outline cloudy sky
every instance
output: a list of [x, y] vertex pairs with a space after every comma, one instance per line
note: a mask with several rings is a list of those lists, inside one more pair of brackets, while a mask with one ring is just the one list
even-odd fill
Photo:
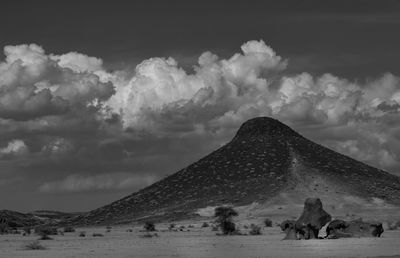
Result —
[[271, 116], [279, 119], [314, 141], [400, 176], [400, 1], [324, 1], [314, 0], [245, 2], [237, 5], [227, 1], [147, 1], [59, 1], [2, 1], [0, 21], [0, 45], [3, 50], [0, 60], [0, 208], [24, 211], [47, 209], [70, 211], [85, 211], [101, 206], [146, 186], [188, 165], [230, 140], [241, 123], [256, 116]]

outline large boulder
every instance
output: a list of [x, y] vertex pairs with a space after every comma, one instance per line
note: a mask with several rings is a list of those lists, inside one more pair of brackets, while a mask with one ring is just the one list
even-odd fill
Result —
[[335, 220], [331, 222], [328, 226], [326, 230], [327, 235], [326, 238], [333, 239], [347, 237], [380, 237], [383, 232], [384, 232], [383, 228], [382, 223], [378, 222], [366, 222], [361, 219], [350, 221], [349, 222], [341, 220]]
[[296, 220], [295, 229], [299, 239], [311, 239], [318, 238], [319, 230], [327, 223], [331, 220], [331, 215], [326, 212], [323, 208], [321, 200], [318, 198], [307, 198], [305, 202], [304, 208], [303, 212], [297, 221]]

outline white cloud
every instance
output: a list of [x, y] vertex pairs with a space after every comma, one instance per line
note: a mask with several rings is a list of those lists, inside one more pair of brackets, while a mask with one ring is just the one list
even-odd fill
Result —
[[104, 62], [100, 59], [95, 57], [90, 57], [86, 55], [80, 53], [74, 52], [68, 52], [70, 53], [59, 55], [51, 55], [51, 59], [57, 61], [57, 62], [59, 66], [64, 68], [68, 68], [76, 72], [94, 72], [103, 70], [102, 66]]
[[[0, 118], [4, 118], [18, 120], [28, 120], [34, 118], [51, 115], [61, 115], [78, 108], [81, 109], [94, 101], [104, 101], [114, 94], [114, 88], [112, 83], [103, 80], [105, 72], [101, 70], [102, 61], [99, 59], [80, 54], [74, 52], [59, 56], [46, 54], [42, 47], [34, 44], [29, 45], [7, 46], [3, 49], [6, 57], [5, 61], [0, 63]], [[99, 75], [95, 74], [95, 70]]]
[[[400, 78], [388, 72], [376, 80], [370, 80], [362, 84], [329, 74], [314, 76], [306, 72], [296, 75], [286, 76], [279, 74], [286, 68], [287, 62], [276, 54], [273, 50], [262, 41], [250, 41], [242, 45], [242, 53], [237, 53], [227, 59], [222, 59], [210, 52], [203, 53], [199, 58], [198, 65], [194, 67], [194, 73], [190, 74], [183, 70], [173, 58], [151, 58], [140, 63], [136, 68], [134, 76], [129, 80], [121, 80], [117, 83], [117, 93], [107, 102], [116, 112], [120, 111], [125, 128], [140, 129], [160, 135], [169, 135], [169, 137], [192, 134], [209, 134], [216, 139], [221, 140], [216, 134], [227, 134], [232, 131], [224, 129], [236, 128], [246, 120], [256, 116], [273, 116], [304, 132], [308, 132], [350, 125], [359, 130], [368, 130], [369, 134], [360, 134], [356, 139], [348, 138], [344, 141], [355, 141], [359, 144], [366, 145], [363, 149], [378, 150], [375, 155], [370, 152], [366, 154], [357, 154], [340, 142], [325, 144], [344, 153], [387, 169], [397, 163], [392, 146], [367, 139], [373, 134], [391, 138], [385, 124], [387, 116], [397, 116], [400, 109]], [[324, 138], [313, 138], [317, 141], [327, 143]], [[379, 123], [375, 126], [366, 125], [371, 122]]]
[[[239, 52], [228, 58], [221, 58], [210, 52], [201, 53], [192, 73], [184, 70], [174, 58], [154, 57], [143, 61], [132, 71], [118, 71], [111, 73], [103, 69], [102, 59], [75, 52], [60, 54], [46, 54], [43, 48], [34, 44], [28, 45], [8, 46], [4, 48], [5, 60], [0, 63], [0, 133], [7, 139], [21, 138], [27, 141], [32, 148], [28, 151], [20, 143], [21, 153], [32, 154], [32, 160], [43, 162], [49, 171], [53, 165], [45, 162], [59, 162], [67, 166], [74, 160], [78, 168], [80, 163], [84, 169], [100, 162], [121, 162], [110, 164], [118, 171], [124, 171], [130, 166], [154, 172], [136, 159], [139, 152], [144, 158], [166, 156], [184, 160], [199, 156], [229, 140], [240, 125], [248, 119], [258, 116], [272, 116], [288, 124], [313, 140], [375, 166], [396, 172], [400, 167], [400, 94], [400, 78], [388, 72], [379, 78], [361, 83], [352, 81], [329, 74], [314, 76], [306, 72], [289, 76], [284, 72], [288, 62], [274, 52], [275, 51], [261, 40], [245, 42]], [[64, 171], [64, 180], [43, 183], [41, 191], [82, 191], [100, 189], [121, 189], [128, 185], [136, 188], [136, 182], [144, 182], [129, 174], [104, 174], [96, 176], [69, 175]], [[14, 147], [5, 143], [2, 150], [9, 153]], [[122, 170], [117, 166], [125, 166]]]
[[1, 156], [12, 155], [19, 156], [27, 154], [29, 151], [29, 150], [24, 141], [17, 139], [9, 142], [8, 143], [4, 148], [0, 148], [0, 158]]

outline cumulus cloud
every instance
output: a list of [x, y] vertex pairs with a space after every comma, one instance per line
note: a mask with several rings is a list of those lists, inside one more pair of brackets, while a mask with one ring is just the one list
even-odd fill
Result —
[[[41, 173], [39, 188], [42, 192], [68, 192], [91, 191], [106, 189], [135, 189], [147, 185], [168, 173], [173, 172], [213, 150], [229, 140], [241, 124], [248, 119], [259, 116], [273, 116], [288, 124], [305, 136], [317, 142], [370, 164], [396, 173], [400, 167], [400, 78], [388, 72], [378, 78], [361, 81], [353, 81], [330, 74], [313, 75], [306, 72], [289, 76], [285, 71], [290, 62], [279, 55], [263, 40], [245, 42], [238, 52], [227, 58], [222, 58], [211, 52], [202, 52], [192, 72], [185, 71], [173, 57], [153, 57], [139, 63], [133, 71], [120, 71], [110, 72], [104, 69], [102, 59], [75, 52], [60, 54], [47, 54], [42, 47], [34, 44], [4, 47], [5, 58], [0, 66], [0, 156], [8, 156], [6, 167], [25, 172], [29, 170]], [[23, 154], [25, 163], [21, 164], [11, 159]], [[132, 171], [132, 173], [122, 173], [113, 171]], [[70, 171], [86, 171], [83, 174]]]
[[154, 182], [155, 178], [152, 176], [140, 176], [134, 175], [127, 173], [112, 173], [108, 174], [104, 174], [92, 176], [85, 176], [77, 174], [73, 174], [68, 176], [64, 179], [59, 181], [49, 182], [43, 183], [39, 188], [40, 191], [45, 192], [80, 192], [98, 190], [117, 190], [128, 189], [137, 190], [147, 186]]
[[[194, 68], [194, 73], [186, 73], [173, 58], [151, 58], [140, 63], [136, 68], [134, 76], [128, 81], [118, 85], [118, 91], [107, 103], [116, 110], [120, 110], [125, 129], [144, 130], [158, 135], [181, 136], [205, 134], [220, 140], [231, 132], [230, 128], [236, 128], [247, 119], [257, 116], [273, 116], [293, 126], [302, 132], [308, 132], [350, 125], [358, 130], [365, 130], [369, 131], [356, 139], [357, 143], [364, 145], [368, 143], [369, 148], [361, 148], [356, 156], [351, 148], [343, 147], [350, 138], [339, 139], [327, 141], [323, 138], [315, 138], [315, 140], [357, 158], [363, 157], [362, 161], [368, 161], [374, 165], [386, 168], [393, 168], [396, 158], [388, 145], [381, 142], [373, 142], [367, 139], [371, 136], [371, 130], [385, 138], [389, 138], [390, 132], [386, 131], [385, 118], [398, 115], [398, 106], [400, 102], [400, 78], [388, 72], [379, 78], [362, 83], [353, 82], [330, 74], [314, 76], [306, 72], [296, 75], [287, 76], [283, 73], [288, 63], [262, 41], [249, 41], [241, 46], [242, 53], [237, 53], [227, 59], [222, 59], [210, 52], [203, 53], [199, 58], [198, 63]], [[381, 150], [380, 154], [372, 155], [372, 150]], [[373, 123], [377, 126], [366, 126], [366, 123]], [[364, 153], [366, 149], [370, 150], [370, 154]]]
[[7, 46], [3, 49], [6, 57], [4, 62], [0, 63], [0, 118], [19, 120], [27, 120], [50, 115], [61, 115], [70, 112], [71, 109], [83, 108], [94, 101], [103, 101], [108, 99], [115, 91], [112, 83], [102, 81], [99, 76], [92, 72], [101, 70], [102, 60], [75, 53], [69, 53], [61, 56], [53, 55], [47, 55], [42, 47], [34, 44], [29, 45]]
[[102, 66], [104, 62], [100, 59], [95, 57], [90, 57], [86, 55], [80, 53], [74, 52], [70, 52], [70, 53], [59, 55], [51, 55], [50, 57], [51, 59], [56, 61], [59, 66], [64, 68], [68, 68], [76, 72], [94, 72], [103, 70]]
[[0, 157], [3, 156], [12, 155], [19, 156], [27, 154], [29, 151], [24, 141], [17, 139], [9, 142], [8, 143], [6, 147], [0, 148]]

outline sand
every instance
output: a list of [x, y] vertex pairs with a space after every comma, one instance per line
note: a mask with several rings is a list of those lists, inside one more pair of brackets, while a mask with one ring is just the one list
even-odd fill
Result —
[[[376, 257], [381, 256], [400, 257], [400, 230], [385, 231], [382, 238], [360, 238], [329, 240], [299, 240], [281, 241], [284, 236], [279, 227], [263, 228], [263, 235], [255, 236], [216, 236], [216, 232], [211, 231], [211, 228], [201, 228], [199, 223], [193, 228], [189, 228], [190, 232], [166, 232], [167, 224], [158, 226], [158, 237], [142, 238], [143, 233], [140, 227], [133, 228], [133, 232], [126, 232], [129, 226], [114, 227], [107, 234], [105, 227], [85, 228], [79, 228], [75, 233], [67, 233], [63, 236], [53, 236], [53, 240], [45, 240], [39, 241], [47, 250], [24, 250], [26, 245], [39, 238], [35, 235], [28, 236], [16, 235], [0, 235], [0, 258], [19, 257], [38, 257], [42, 258], [51, 257]], [[105, 237], [93, 237], [92, 233], [102, 233]], [[86, 237], [78, 237], [80, 231], [86, 231]]]

